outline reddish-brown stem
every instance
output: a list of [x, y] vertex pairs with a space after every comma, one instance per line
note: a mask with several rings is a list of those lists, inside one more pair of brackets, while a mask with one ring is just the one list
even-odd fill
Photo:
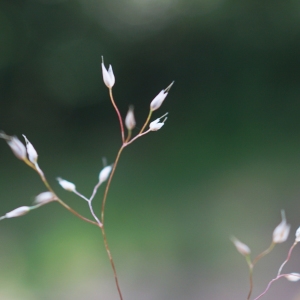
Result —
[[284, 266], [289, 260], [291, 256], [292, 252], [294, 248], [297, 244], [299, 242], [295, 241], [293, 245], [291, 247], [289, 251], [286, 259], [282, 264], [279, 269], [278, 272], [277, 276], [279, 276]]
[[114, 262], [109, 248], [105, 231], [104, 226], [103, 224], [100, 228], [102, 232], [105, 248], [107, 252], [110, 262], [111, 266], [113, 270], [116, 286], [119, 294], [120, 300], [123, 300], [123, 298], [120, 287], [118, 280], [117, 274]]
[[275, 244], [273, 241], [268, 248], [257, 256], [253, 261], [253, 266], [262, 258], [266, 255], [270, 253], [273, 249], [275, 245]]
[[122, 143], [124, 143], [125, 139], [124, 129], [123, 122], [121, 115], [118, 108], [115, 103], [115, 102], [113, 98], [112, 92], [112, 88], [109, 88], [109, 93], [112, 104], [117, 114], [119, 120], [120, 126], [121, 131]]
[[249, 267], [249, 279], [250, 285], [249, 292], [247, 298], [247, 300], [251, 300], [250, 299], [253, 289], [253, 269], [255, 264], [262, 258], [266, 255], [270, 253], [271, 252], [275, 245], [276, 244], [272, 242], [270, 246], [265, 250], [257, 256], [255, 258], [252, 263], [250, 259], [251, 258], [247, 258], [247, 262]]
[[106, 202], [108, 193], [113, 176], [115, 171], [121, 154], [123, 150], [126, 145], [123, 144], [119, 150], [111, 172], [106, 186], [103, 198], [101, 210], [101, 222], [103, 225], [104, 227], [104, 215]]
[[281, 275], [280, 275], [273, 279], [268, 283], [267, 287], [264, 292], [259, 295], [259, 296], [254, 299], [254, 300], [258, 300], [260, 298], [264, 295], [266, 294], [266, 293], [269, 289], [272, 283], [283, 277], [284, 277], [289, 274], [283, 274]]

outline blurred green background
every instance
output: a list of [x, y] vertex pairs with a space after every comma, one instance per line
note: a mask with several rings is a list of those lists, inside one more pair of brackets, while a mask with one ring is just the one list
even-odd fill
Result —
[[[109, 163], [113, 162], [121, 142], [118, 122], [102, 80], [101, 55], [105, 57], [106, 66], [112, 64], [116, 78], [114, 97], [124, 118], [129, 104], [134, 104], [138, 129], [142, 125], [148, 113], [150, 101], [174, 79], [175, 83], [161, 108], [154, 114], [153, 119], [169, 111], [167, 123], [160, 131], [150, 133], [125, 150], [114, 178], [108, 198], [106, 216], [106, 229], [125, 300], [155, 300], [246, 299], [248, 288], [247, 268], [242, 256], [238, 254], [228, 238], [233, 234], [249, 245], [255, 255], [269, 246], [275, 226], [280, 222], [280, 209], [284, 209], [292, 228], [291, 238], [257, 265], [254, 279], [256, 296], [275, 275], [286, 255], [300, 221], [300, 1], [209, 0], [1, 0], [0, 6], [0, 129], [12, 135], [26, 134], [39, 153], [40, 166], [59, 195], [70, 205], [88, 217], [89, 211], [85, 202], [60, 188], [54, 178], [60, 176], [75, 183], [79, 191], [89, 196], [95, 184], [105, 155]], [[118, 299], [113, 277], [99, 230], [79, 220], [54, 202], [21, 218], [5, 220], [0, 223], [0, 300], [38, 300], [42, 299], [103, 300]], [[3, 140], [0, 149], [0, 216], [21, 205], [30, 205], [36, 195], [45, 190], [37, 175], [13, 155]], [[275, 283], [264, 299], [300, 299], [300, 286], [283, 281]], [[296, 248], [292, 260], [285, 268], [284, 272], [300, 272], [300, 249]], [[100, 211], [103, 189], [100, 190], [94, 204], [96, 211]]]

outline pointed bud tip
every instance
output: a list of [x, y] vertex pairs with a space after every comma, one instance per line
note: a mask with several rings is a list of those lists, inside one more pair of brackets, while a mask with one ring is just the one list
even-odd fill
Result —
[[175, 81], [174, 81], [166, 88], [165, 88], [164, 92], [167, 93], [165, 92], [169, 92]]
[[26, 145], [27, 152], [29, 160], [34, 164], [36, 164], [36, 163], [38, 159], [38, 155], [34, 147], [33, 146], [24, 134], [22, 136], [24, 137]]

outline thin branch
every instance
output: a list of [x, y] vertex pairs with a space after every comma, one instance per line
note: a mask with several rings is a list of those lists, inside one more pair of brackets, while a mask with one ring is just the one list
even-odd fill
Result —
[[118, 108], [115, 103], [112, 92], [112, 88], [109, 88], [109, 93], [112, 104], [114, 107], [118, 117], [120, 125], [122, 141], [123, 144], [125, 140], [125, 138], [123, 122], [120, 112]]
[[110, 262], [111, 266], [113, 270], [116, 286], [119, 294], [120, 300], [123, 300], [123, 298], [120, 287], [118, 280], [118, 278], [114, 262], [109, 248], [105, 231], [104, 226], [102, 226], [101, 229], [103, 237], [105, 248], [107, 252]]
[[262, 258], [266, 255], [270, 253], [273, 249], [275, 245], [275, 244], [273, 241], [268, 248], [257, 256], [256, 257], [253, 261], [253, 266]]
[[284, 266], [289, 260], [291, 256], [292, 252], [294, 248], [297, 244], [299, 242], [295, 241], [293, 245], [291, 247], [288, 253], [288, 255], [286, 259], [282, 264], [279, 269], [278, 272], [277, 276], [279, 276]]
[[259, 296], [252, 300], [257, 300], [267, 293], [267, 292], [272, 284], [274, 282], [283, 277], [287, 276], [289, 274], [283, 274], [281, 275], [280, 275], [270, 281], [267, 286], [264, 292], [259, 295]]
[[123, 145], [122, 145], [118, 153], [111, 172], [106, 186], [103, 198], [101, 210], [101, 221], [104, 227], [104, 222], [105, 208], [107, 197], [111, 182], [115, 171], [118, 164], [119, 159], [122, 152], [125, 146]]
[[146, 127], [149, 122], [152, 115], [152, 112], [154, 111], [150, 110], [147, 118], [142, 128], [139, 133], [140, 134], [142, 134]]

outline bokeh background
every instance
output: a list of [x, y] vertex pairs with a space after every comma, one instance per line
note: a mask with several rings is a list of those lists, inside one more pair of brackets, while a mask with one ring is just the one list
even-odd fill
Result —
[[[102, 165], [102, 157], [106, 157], [109, 163], [113, 162], [121, 142], [117, 117], [110, 103], [107, 89], [102, 82], [101, 55], [105, 57], [106, 65], [112, 64], [116, 78], [114, 90], [115, 99], [124, 118], [130, 103], [134, 105], [139, 129], [148, 115], [149, 103], [159, 91], [176, 81], [162, 107], [155, 113], [154, 119], [169, 111], [167, 123], [160, 131], [151, 133], [133, 144], [124, 151], [108, 197], [106, 216], [106, 229], [125, 299], [152, 300], [246, 299], [248, 288], [247, 268], [244, 260], [231, 243], [229, 237], [233, 234], [249, 245], [255, 255], [269, 246], [275, 226], [280, 222], [280, 210], [284, 208], [292, 228], [291, 237], [257, 265], [254, 274], [254, 295], [258, 295], [275, 275], [293, 240], [293, 235], [300, 223], [300, 1], [209, 0], [1, 0], [0, 5], [0, 129], [12, 135], [26, 134], [39, 153], [39, 163], [58, 194], [71, 206], [86, 216], [90, 214], [84, 201], [60, 188], [54, 178], [60, 176], [75, 183], [80, 193], [90, 195]], [[105, 300], [118, 299], [113, 277], [99, 230], [79, 220], [54, 202], [21, 218], [5, 220], [0, 223], [0, 300], [84, 300]], [[36, 195], [46, 190], [37, 175], [23, 163], [15, 158], [3, 140], [0, 146], [0, 216], [21, 205], [30, 205]], [[274, 284], [264, 299], [300, 299], [300, 285], [282, 280]], [[300, 272], [300, 249], [296, 248], [291, 261], [285, 268], [284, 272]], [[100, 211], [103, 188], [94, 202], [96, 211]]]

